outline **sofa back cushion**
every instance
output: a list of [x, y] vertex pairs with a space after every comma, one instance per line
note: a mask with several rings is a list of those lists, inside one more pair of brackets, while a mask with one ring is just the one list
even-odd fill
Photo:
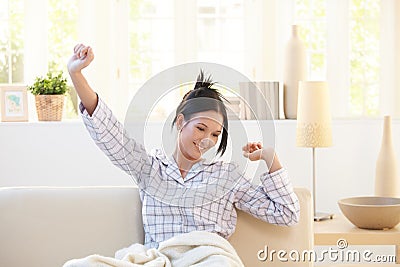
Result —
[[[139, 192], [136, 187], [20, 187], [0, 189], [0, 266], [13, 266], [48, 267], [61, 266], [69, 259], [80, 258], [93, 254], [98, 254], [106, 256], [114, 256], [114, 252], [133, 243], [143, 243], [144, 239]], [[302, 212], [299, 225], [292, 227], [281, 227], [268, 224], [254, 218], [242, 212], [238, 212], [238, 222], [237, 229], [230, 241], [235, 247], [246, 266], [277, 266], [276, 262], [262, 262], [257, 259], [257, 252], [266, 245], [273, 249], [304, 249], [312, 247], [312, 234], [311, 203], [308, 191], [296, 190], [300, 200]]]

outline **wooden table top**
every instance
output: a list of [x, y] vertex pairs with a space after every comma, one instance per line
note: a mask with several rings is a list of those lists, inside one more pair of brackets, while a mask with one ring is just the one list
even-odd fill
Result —
[[329, 245], [336, 241], [340, 238], [345, 238], [349, 243], [354, 244], [368, 244], [372, 245], [377, 244], [400, 244], [400, 224], [395, 227], [395, 228], [383, 230], [375, 230], [361, 229], [355, 226], [342, 215], [340, 214], [334, 216], [333, 220], [326, 220], [318, 222], [314, 222], [314, 232], [315, 244], [320, 245]]

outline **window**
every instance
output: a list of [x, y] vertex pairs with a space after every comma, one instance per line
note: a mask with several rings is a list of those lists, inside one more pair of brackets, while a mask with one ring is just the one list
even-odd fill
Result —
[[[398, 27], [400, 23], [400, 1], [360, 0], [287, 0], [283, 1], [205, 0], [114, 0], [110, 1], [48, 0], [33, 1], [19, 0], [0, 0], [0, 83], [31, 83], [36, 76], [43, 75], [49, 70], [63, 69], [66, 75], [66, 62], [76, 41], [93, 45], [97, 58], [86, 74], [93, 87], [108, 103], [119, 119], [123, 119], [129, 100], [140, 86], [153, 75], [174, 65], [197, 61], [210, 61], [226, 65], [243, 73], [253, 80], [281, 80], [282, 70], [283, 49], [292, 23], [300, 24], [300, 35], [308, 50], [309, 80], [327, 80], [330, 86], [333, 118], [378, 116], [384, 112], [400, 118], [400, 76], [396, 72], [400, 67], [400, 59], [397, 47], [400, 42]], [[178, 104], [172, 101], [165, 101], [157, 112], [164, 116]], [[69, 101], [68, 115], [75, 116], [76, 101]], [[178, 101], [187, 89], [182, 87], [170, 98]], [[30, 105], [31, 113], [35, 113], [34, 106]]]
[[217, 1], [199, 0], [197, 3], [197, 36], [198, 40], [197, 61], [203, 61], [214, 62], [227, 65], [241, 72], [244, 70], [244, 14], [243, 1], [238, 0], [230, 1], [225, 1], [221, 0]]
[[327, 43], [326, 45], [327, 33], [326, 9], [325, 0], [303, 1], [296, 0], [296, 19], [295, 17], [296, 24], [300, 24], [300, 37], [304, 42], [307, 48], [308, 75], [310, 80], [326, 79], [326, 56], [325, 58]]
[[[70, 1], [66, 0], [61, 1], [55, 0], [42, 1], [38, 3], [31, 3], [34, 1], [14, 0], [0, 0], [0, 83], [10, 84], [17, 83], [31, 84], [35, 76], [44, 76], [48, 70], [57, 72], [63, 71], [65, 76], [67, 76], [66, 64], [67, 60], [67, 55], [71, 55], [71, 48], [77, 39], [77, 18], [78, 20], [77, 0]], [[67, 95], [64, 118], [77, 118], [77, 99], [74, 89]], [[31, 118], [36, 111], [32, 101], [29, 106]], [[26, 58], [26, 50], [29, 58]], [[29, 47], [24, 45], [29, 43]]]
[[[332, 73], [331, 77], [340, 76], [340, 67], [348, 71], [346, 84], [348, 88], [330, 88], [334, 90], [346, 90], [346, 95], [341, 94], [345, 112], [337, 113], [333, 116], [358, 117], [369, 117], [379, 115], [380, 109], [379, 105], [380, 75], [380, 66], [381, 62], [380, 53], [380, 0], [370, 0], [366, 1], [356, 0], [342, 1], [342, 7], [336, 7], [337, 13], [341, 13], [341, 18], [337, 18], [332, 14], [328, 14], [331, 10], [326, 8], [329, 1], [323, 0], [313, 0], [305, 1], [295, 0], [294, 21], [301, 26], [300, 35], [307, 48], [309, 68], [308, 75], [311, 80], [327, 80], [327, 64], [334, 64], [331, 62], [327, 62], [327, 58], [336, 56], [345, 58], [341, 65], [337, 64], [329, 69]], [[346, 30], [333, 33], [327, 32], [333, 27], [326, 24], [335, 24], [342, 18], [346, 19]], [[344, 42], [348, 42], [347, 45], [337, 46], [328, 46], [329, 38], [335, 38]], [[343, 67], [343, 63], [349, 65]]]
[[24, 40], [23, 15], [24, 9], [23, 0], [11, 0], [9, 1], [0, 1], [0, 83], [22, 83], [24, 80]]
[[142, 83], [152, 76], [168, 67], [172, 66], [174, 62], [174, 0], [130, 0], [129, 28], [130, 46], [130, 59], [129, 63], [130, 69], [129, 77], [132, 83], [137, 85]]
[[[72, 49], [77, 42], [78, 16], [78, 0], [49, 0], [48, 5], [48, 70], [54, 72], [63, 71], [66, 78], [67, 74], [66, 65], [69, 56], [72, 54]], [[71, 90], [67, 93], [64, 109], [65, 109], [65, 114], [64, 118], [70, 119], [73, 118], [77, 118], [77, 96], [75, 90], [70, 87]]]
[[[136, 90], [129, 90], [132, 98], [135, 91], [148, 79], [152, 76], [169, 67], [173, 66], [174, 62], [174, 0], [129, 0], [130, 7], [129, 22], [129, 38], [130, 48], [129, 59], [129, 80], [130, 87]], [[166, 118], [171, 110], [169, 103], [174, 102], [178, 96], [176, 91], [172, 91], [170, 94], [157, 104], [150, 116], [151, 120], [162, 120]]]
[[375, 116], [379, 114], [379, 96], [380, 74], [380, 29], [379, 25], [380, 19], [380, 0], [371, 0], [367, 1], [353, 0], [350, 3], [350, 84], [350, 114], [360, 116], [364, 115], [371, 116]]
[[[139, 88], [143, 82], [160, 71], [178, 64], [196, 61], [209, 61], [228, 65], [240, 71], [244, 70], [244, 44], [243, 37], [244, 33], [243, 6], [243, 1], [225, 1], [221, 0], [217, 1], [200, 0], [196, 1], [178, 0], [130, 0], [130, 27], [129, 31], [130, 41], [130, 87]], [[154, 118], [162, 119], [167, 117], [179, 103], [183, 95], [194, 85], [185, 85], [174, 89], [166, 96], [164, 100], [158, 103], [154, 111]]]
[[62, 70], [66, 71], [66, 63], [71, 53], [73, 48], [77, 41], [78, 19], [78, 0], [49, 0], [48, 3], [48, 67], [49, 71], [58, 71]]

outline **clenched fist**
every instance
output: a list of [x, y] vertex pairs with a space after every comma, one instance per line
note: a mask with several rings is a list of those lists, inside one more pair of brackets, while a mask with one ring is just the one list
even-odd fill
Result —
[[69, 60], [67, 65], [69, 73], [72, 74], [78, 72], [79, 72], [86, 67], [92, 62], [94, 58], [94, 54], [92, 49], [90, 46], [86, 46], [82, 44], [79, 44], [74, 47], [74, 53], [70, 59]]

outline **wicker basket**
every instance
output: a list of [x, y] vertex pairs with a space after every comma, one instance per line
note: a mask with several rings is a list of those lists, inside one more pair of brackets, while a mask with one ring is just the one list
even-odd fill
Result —
[[62, 117], [64, 101], [65, 96], [63, 95], [35, 95], [35, 100], [38, 117], [39, 122], [40, 121], [61, 121]]

